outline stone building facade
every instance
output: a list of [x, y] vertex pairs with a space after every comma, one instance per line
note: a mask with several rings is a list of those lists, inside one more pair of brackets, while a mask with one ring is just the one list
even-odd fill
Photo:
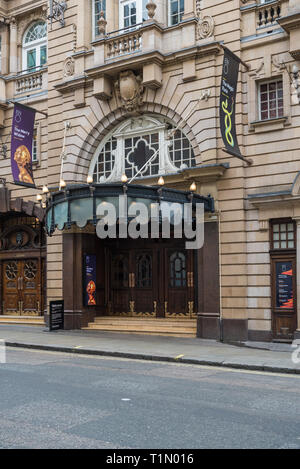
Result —
[[[195, 321], [199, 337], [233, 340], [292, 340], [300, 329], [300, 303], [296, 299], [300, 291], [300, 177], [300, 74], [300, 6], [296, 0], [66, 0], [61, 16], [50, 21], [48, 1], [0, 0], [1, 69], [0, 84], [0, 173], [3, 178], [1, 192], [1, 312], [2, 316], [48, 316], [49, 301], [65, 299], [65, 324], [67, 328], [85, 327], [97, 317], [140, 312], [140, 316], [187, 316]], [[185, 193], [195, 181], [198, 194], [215, 202], [205, 213], [205, 246], [196, 253], [186, 254], [180, 244], [149, 243], [122, 241], [109, 245], [98, 241], [93, 223], [84, 224], [83, 207], [74, 205], [77, 199], [101, 197], [105, 187], [119, 186], [124, 172], [130, 180], [141, 166], [156, 150], [159, 156], [134, 182], [134, 187], [156, 186], [159, 177], [163, 176], [166, 187]], [[34, 147], [34, 176], [37, 186], [49, 188], [47, 215], [36, 199], [38, 191], [13, 185], [10, 167], [10, 134], [14, 101], [25, 104], [45, 113], [37, 114]], [[223, 58], [223, 44], [249, 65], [240, 67], [236, 107], [237, 134], [242, 153], [252, 165], [224, 153], [219, 124], [219, 103]], [[85, 306], [82, 275], [85, 254], [97, 257], [97, 306]], [[43, 236], [45, 220], [49, 230], [52, 215], [55, 225], [50, 236]], [[118, 266], [115, 279], [124, 283], [118, 288], [112, 280], [114, 261]], [[171, 278], [174, 255], [175, 284]], [[141, 261], [142, 279], [137, 279], [140, 266]], [[59, 184], [63, 178], [66, 188]]]

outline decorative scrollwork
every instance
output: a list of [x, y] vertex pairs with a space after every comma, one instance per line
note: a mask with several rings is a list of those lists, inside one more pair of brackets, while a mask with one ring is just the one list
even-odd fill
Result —
[[6, 267], [5, 272], [7, 279], [12, 280], [16, 279], [18, 271], [18, 267], [17, 262], [13, 262], [15, 261], [8, 263]]
[[35, 261], [27, 261], [24, 267], [24, 275], [26, 279], [26, 280], [30, 280], [35, 279], [37, 271], [37, 265]]

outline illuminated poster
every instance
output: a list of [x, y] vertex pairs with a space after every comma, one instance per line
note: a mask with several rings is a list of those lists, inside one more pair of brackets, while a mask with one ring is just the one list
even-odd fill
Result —
[[15, 104], [12, 124], [11, 147], [11, 164], [13, 179], [16, 184], [35, 187], [32, 168], [32, 151], [35, 116], [36, 111], [29, 107], [16, 103]]
[[87, 306], [96, 306], [96, 255], [85, 255], [84, 258], [84, 300], [85, 298], [84, 305]]
[[293, 296], [293, 271], [292, 262], [276, 262], [276, 308], [282, 308], [292, 309], [294, 305]]

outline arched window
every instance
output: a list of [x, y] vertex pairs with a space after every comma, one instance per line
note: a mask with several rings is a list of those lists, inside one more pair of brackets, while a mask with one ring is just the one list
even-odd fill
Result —
[[151, 116], [145, 116], [130, 119], [126, 121], [109, 134], [100, 144], [92, 160], [89, 171], [89, 175], [93, 176], [94, 182], [104, 183], [105, 182], [120, 181], [123, 173], [130, 179], [136, 176], [142, 178], [177, 172], [181, 170], [196, 166], [195, 156], [191, 145], [188, 139], [182, 131], [176, 128], [174, 124], [164, 119]]
[[30, 26], [24, 35], [23, 42], [23, 70], [33, 70], [46, 64], [47, 60], [47, 23], [41, 20], [36, 22]]
[[152, 286], [152, 259], [150, 254], [142, 254], [137, 257], [136, 264], [136, 269], [137, 273], [136, 284], [138, 288], [151, 288]]
[[184, 253], [180, 252], [174, 252], [170, 257], [170, 286], [173, 287], [186, 287], [186, 256]]

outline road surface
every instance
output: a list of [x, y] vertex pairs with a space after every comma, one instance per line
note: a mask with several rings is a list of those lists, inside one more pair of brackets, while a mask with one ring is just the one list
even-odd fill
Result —
[[155, 448], [159, 449], [170, 448], [300, 448], [300, 376], [280, 375], [177, 364], [84, 356], [60, 353], [7, 349], [7, 364], [0, 364], [0, 448]]

